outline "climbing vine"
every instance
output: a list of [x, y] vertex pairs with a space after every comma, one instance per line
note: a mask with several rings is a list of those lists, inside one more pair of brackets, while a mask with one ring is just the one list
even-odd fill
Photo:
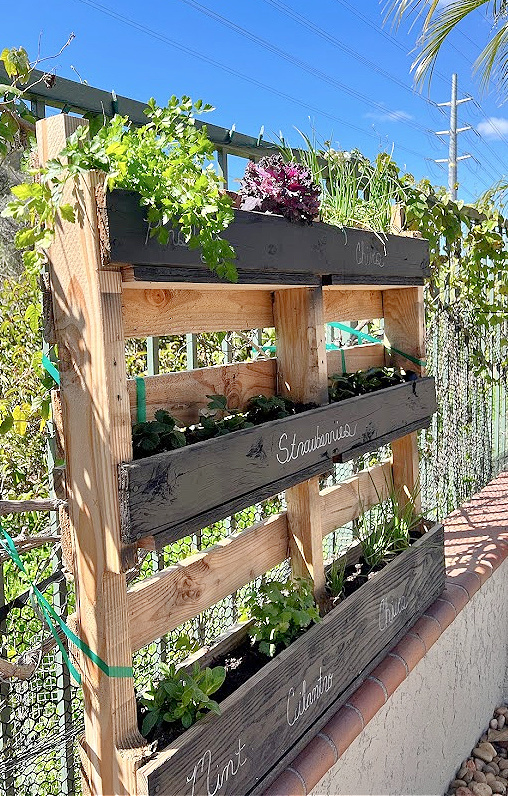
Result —
[[407, 229], [418, 231], [429, 243], [432, 273], [428, 288], [427, 325], [432, 325], [438, 314], [445, 314], [469, 347], [473, 372], [489, 381], [504, 378], [508, 375], [508, 340], [501, 335], [501, 354], [498, 361], [494, 361], [485, 353], [490, 347], [483, 344], [508, 320], [508, 253], [506, 245], [506, 223], [488, 197], [484, 197], [472, 207], [451, 200], [444, 189], [435, 189], [427, 179], [417, 184], [407, 175], [404, 179], [406, 222]]

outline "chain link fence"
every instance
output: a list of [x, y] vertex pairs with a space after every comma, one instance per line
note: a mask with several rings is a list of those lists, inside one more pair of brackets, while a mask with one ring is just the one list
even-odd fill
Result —
[[[434, 316], [428, 327], [428, 350], [429, 372], [436, 377], [439, 410], [428, 430], [420, 433], [422, 495], [428, 514], [441, 518], [482, 487], [505, 466], [508, 455], [506, 440], [506, 383], [498, 380], [493, 384], [473, 374], [470, 366], [472, 346], [482, 346], [491, 363], [500, 359], [502, 339], [508, 336], [508, 324], [500, 324], [494, 333], [477, 327], [473, 340], [445, 312]], [[59, 651], [55, 647], [41, 657], [40, 664], [30, 680], [0, 682], [0, 795], [5, 796], [43, 796], [81, 793], [77, 741], [83, 727], [80, 690], [73, 686]], [[220, 364], [258, 355], [262, 345], [273, 344], [273, 330], [238, 335], [178, 337], [149, 340], [147, 346], [131, 343], [126, 347], [129, 374]], [[203, 645], [210, 642], [240, 618], [244, 598], [251, 589], [252, 583], [212, 607], [177, 630], [139, 651], [134, 658], [136, 690], [141, 691], [157, 673], [160, 660], [175, 660], [172, 650], [183, 632]], [[1, 567], [0, 588], [0, 655], [16, 659], [24, 652], [30, 660], [47, 641], [43, 625], [27, 594], [6, 600], [4, 587], [16, 574], [8, 562]], [[285, 508], [282, 495], [238, 513], [156, 553], [146, 554], [137, 577], [141, 579], [196, 552], [210, 547], [223, 538]], [[63, 575], [58, 557], [49, 553], [41, 575], [45, 595], [63, 619], [73, 609], [73, 585]], [[327, 485], [340, 482], [377, 458], [370, 455], [367, 460], [336, 466], [335, 473], [326, 480]], [[325, 539], [325, 557], [331, 557], [351, 539], [352, 528], [339, 530]], [[290, 571], [287, 562], [264, 577], [285, 579]], [[386, 448], [377, 453], [378, 460], [388, 453]]]

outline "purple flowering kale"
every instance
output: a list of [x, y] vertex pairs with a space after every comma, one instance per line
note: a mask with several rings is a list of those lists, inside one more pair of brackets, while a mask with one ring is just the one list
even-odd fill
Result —
[[311, 172], [299, 163], [285, 162], [281, 155], [275, 154], [264, 158], [257, 163], [250, 162], [247, 166], [239, 191], [241, 209], [279, 214], [294, 222], [312, 223], [319, 213], [320, 199], [320, 188], [312, 180]]

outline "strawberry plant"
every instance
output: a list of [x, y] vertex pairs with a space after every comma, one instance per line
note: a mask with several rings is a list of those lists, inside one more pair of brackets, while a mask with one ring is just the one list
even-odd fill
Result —
[[395, 369], [386, 367], [382, 368], [378, 367], [372, 367], [365, 371], [359, 371], [349, 374], [334, 374], [329, 377], [329, 396], [331, 401], [338, 401], [372, 392], [392, 386], [403, 383], [411, 377], [409, 375], [403, 376]]
[[208, 395], [209, 401], [206, 412], [201, 413], [199, 423], [183, 429], [178, 427], [178, 421], [165, 410], [158, 410], [155, 414], [155, 420], [136, 423], [133, 427], [133, 454], [135, 459], [173, 450], [202, 441], [226, 435], [235, 431], [246, 429], [265, 422], [286, 417], [293, 414], [300, 408], [288, 399], [277, 397], [268, 398], [262, 395], [251, 398], [245, 412], [228, 409], [226, 395]]
[[248, 415], [250, 420], [256, 425], [266, 422], [287, 417], [295, 413], [295, 406], [293, 402], [288, 399], [277, 396], [267, 397], [263, 395], [251, 397], [248, 404]]
[[155, 420], [135, 424], [132, 431], [134, 459], [180, 448], [186, 446], [186, 439], [184, 434], [180, 429], [176, 427], [176, 421], [166, 410], [159, 410], [155, 412]]

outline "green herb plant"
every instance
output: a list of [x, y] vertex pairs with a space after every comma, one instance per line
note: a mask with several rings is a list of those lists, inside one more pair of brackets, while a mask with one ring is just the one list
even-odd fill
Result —
[[344, 587], [346, 564], [346, 556], [343, 555], [336, 559], [325, 569], [326, 585], [327, 590], [335, 602], [341, 599]]
[[262, 584], [246, 601], [246, 615], [253, 620], [248, 632], [252, 640], [258, 643], [259, 652], [271, 657], [290, 644], [303, 633], [306, 628], [320, 620], [319, 612], [314, 601], [311, 583], [304, 579], [287, 580], [284, 584], [274, 581]]
[[179, 723], [184, 731], [210, 711], [220, 715], [220, 709], [218, 703], [209, 697], [221, 687], [225, 679], [226, 673], [224, 667], [202, 668], [196, 662], [190, 671], [183, 668], [177, 669], [175, 664], [161, 664], [162, 678], [155, 687], [153, 684], [139, 701], [145, 710], [141, 732], [146, 736], [153, 731], [162, 729], [165, 724]]
[[[17, 199], [7, 205], [3, 214], [27, 225], [16, 234], [16, 245], [25, 250], [24, 257], [26, 268], [35, 270], [44, 262], [44, 250], [52, 241], [58, 214], [67, 221], [73, 222], [81, 215], [80, 180], [89, 170], [104, 173], [104, 185], [106, 189], [121, 188], [137, 192], [145, 212], [150, 236], [155, 236], [163, 246], [168, 243], [173, 229], [177, 228], [190, 249], [200, 249], [206, 264], [220, 276], [235, 282], [237, 277], [233, 248], [220, 235], [233, 219], [232, 201], [221, 189], [222, 184], [213, 167], [213, 145], [207, 137], [205, 127], [198, 128], [195, 123], [195, 115], [213, 110], [212, 106], [192, 101], [187, 95], [179, 99], [173, 95], [165, 107], [159, 107], [152, 98], [145, 111], [148, 123], [140, 128], [134, 127], [127, 117], [116, 115], [110, 120], [95, 121], [90, 131], [84, 126], [78, 128], [69, 138], [62, 152], [43, 167], [32, 171], [36, 181], [15, 186], [12, 190]], [[73, 185], [72, 202], [63, 202], [64, 189], [67, 184]]]
[[178, 428], [178, 421], [165, 410], [157, 410], [154, 420], [137, 423], [132, 428], [134, 459], [173, 450], [206, 440], [226, 435], [235, 431], [246, 429], [274, 419], [279, 419], [294, 414], [296, 410], [295, 404], [287, 399], [276, 397], [255, 396], [251, 398], [245, 412], [228, 409], [226, 395], [206, 395], [210, 399], [206, 411], [200, 415], [200, 422], [187, 428]]
[[368, 514], [363, 512], [354, 531], [354, 537], [361, 545], [363, 557], [367, 565], [371, 570], [390, 560], [409, 546], [411, 532], [420, 527], [423, 519], [423, 513], [415, 507], [419, 493], [418, 484], [411, 491], [405, 487], [401, 490], [397, 490], [392, 483], [389, 487], [386, 499], [380, 501], [378, 505]]
[[297, 160], [309, 169], [313, 179], [321, 188], [320, 218], [324, 222], [341, 227], [352, 226], [361, 227], [381, 233], [390, 231], [393, 205], [404, 198], [404, 184], [398, 169], [390, 153], [379, 153], [372, 162], [358, 150], [347, 152], [335, 150], [329, 141], [319, 141], [315, 133], [310, 137], [298, 130], [306, 146], [297, 152], [281, 141], [281, 151], [286, 160]]

